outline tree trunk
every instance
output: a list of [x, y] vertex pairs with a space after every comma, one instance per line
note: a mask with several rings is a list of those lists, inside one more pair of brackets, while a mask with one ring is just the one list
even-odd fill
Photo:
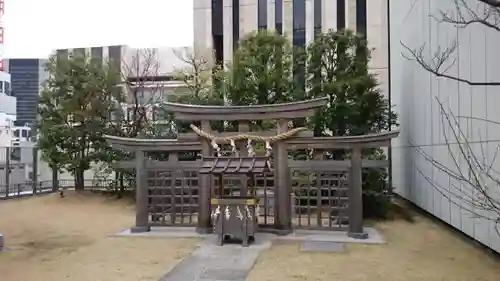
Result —
[[57, 168], [52, 168], [52, 190], [55, 192], [59, 190], [59, 185], [58, 172]]
[[117, 174], [118, 180], [118, 185], [119, 187], [118, 192], [118, 198], [122, 198], [125, 189], [124, 184], [124, 176], [122, 172], [121, 172]]
[[122, 189], [124, 189], [125, 188], [124, 183], [124, 173], [122, 172], [120, 172], [119, 177], [119, 184]]
[[80, 168], [77, 168], [75, 172], [75, 190], [84, 190], [84, 170]]

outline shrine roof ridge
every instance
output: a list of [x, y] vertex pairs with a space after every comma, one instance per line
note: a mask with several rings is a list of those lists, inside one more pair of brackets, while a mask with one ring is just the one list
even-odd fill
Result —
[[326, 105], [328, 101], [328, 97], [322, 97], [308, 100], [291, 102], [287, 103], [240, 106], [197, 105], [185, 104], [170, 102], [163, 103], [168, 111], [174, 114], [176, 119], [183, 120], [254, 120], [277, 119], [302, 118], [312, 116], [315, 110]]

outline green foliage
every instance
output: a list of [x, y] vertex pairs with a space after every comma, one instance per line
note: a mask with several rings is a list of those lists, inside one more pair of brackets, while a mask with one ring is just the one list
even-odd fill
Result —
[[376, 75], [368, 72], [367, 64], [370, 58], [370, 51], [364, 38], [354, 34], [348, 30], [335, 32], [330, 31], [324, 34], [318, 34], [314, 41], [307, 48], [307, 80], [308, 94], [310, 98], [327, 96], [329, 100], [328, 106], [318, 112], [313, 121], [314, 132], [318, 135], [332, 135], [336, 136], [359, 135], [378, 132], [389, 129], [389, 113], [393, 124], [396, 117], [389, 107], [388, 101], [378, 89], [379, 84]]
[[[274, 104], [327, 96], [329, 105], [322, 109], [310, 120], [294, 120], [294, 126], [308, 124], [317, 136], [331, 135], [335, 136], [356, 135], [381, 132], [395, 125], [396, 116], [389, 107], [388, 101], [379, 91], [377, 77], [368, 71], [367, 65], [371, 55], [366, 40], [348, 31], [331, 32], [317, 35], [312, 43], [304, 49], [293, 49], [288, 39], [276, 33], [263, 30], [247, 35], [241, 40], [231, 63], [223, 68], [216, 67], [198, 51], [178, 55], [189, 66], [176, 72], [177, 80], [184, 81], [185, 87], [178, 95], [170, 97], [170, 101], [189, 104], [210, 105], [242, 105]], [[115, 86], [120, 77], [106, 65], [101, 66], [83, 55], [57, 61], [52, 57], [47, 67], [49, 76], [40, 99], [39, 111], [41, 119], [38, 125], [40, 133], [39, 144], [44, 158], [52, 167], [70, 171], [83, 181], [83, 171], [89, 169], [92, 162], [104, 162], [109, 164], [116, 160], [125, 159], [130, 156], [109, 149], [102, 137], [104, 133], [132, 137], [175, 138], [177, 133], [188, 131], [188, 123], [177, 122], [164, 109], [159, 112], [165, 116], [164, 124], [148, 126], [147, 120], [138, 121], [130, 127], [130, 122], [120, 115], [111, 121], [110, 112], [121, 112], [120, 104], [125, 97]], [[390, 190], [387, 184], [387, 172], [380, 170], [366, 168], [363, 172], [363, 184], [366, 216], [384, 217], [388, 208]], [[363, 150], [364, 157], [375, 159], [386, 159], [382, 150]], [[349, 150], [331, 152], [331, 159], [344, 159], [349, 157]], [[218, 122], [214, 129], [221, 131], [235, 129], [233, 124]], [[262, 130], [274, 127], [273, 121], [251, 123]], [[291, 157], [303, 160], [310, 159], [309, 151], [299, 151]], [[134, 179], [133, 174], [118, 170], [121, 181]], [[149, 156], [156, 159], [164, 159], [168, 155], [152, 151]], [[196, 154], [185, 154], [186, 159], [197, 158]], [[145, 112], [143, 107], [137, 107], [135, 113]]]
[[39, 133], [38, 144], [42, 153], [43, 159], [47, 161], [52, 168], [63, 169], [72, 173], [75, 177], [75, 188], [83, 189], [83, 171], [90, 169], [91, 162], [97, 162], [109, 157], [109, 149], [102, 136], [109, 128], [109, 114], [115, 110], [119, 104], [120, 95], [115, 88], [118, 77], [117, 73], [108, 67], [103, 66], [84, 55], [76, 55], [68, 58], [56, 57], [51, 57], [46, 67], [49, 76], [44, 84], [44, 88], [39, 99], [38, 110], [39, 118], [37, 125]]
[[[292, 49], [288, 39], [276, 33], [263, 30], [245, 36], [240, 42], [231, 64], [216, 75], [217, 89], [222, 90], [226, 98], [226, 102], [233, 105], [273, 104], [327, 96], [329, 100], [328, 105], [319, 111], [309, 122], [316, 136], [331, 135], [335, 136], [358, 135], [381, 132], [389, 129], [391, 125], [395, 125], [396, 116], [389, 107], [388, 101], [379, 90], [379, 86], [376, 75], [369, 72], [367, 65], [370, 58], [370, 51], [364, 38], [356, 35], [349, 31], [330, 32], [318, 35], [306, 49]], [[390, 190], [387, 184], [387, 172], [379, 169], [365, 169], [363, 173], [364, 179], [363, 185], [366, 208], [366, 214], [377, 217], [384, 216], [388, 206]], [[364, 157], [373, 158], [385, 158], [381, 150], [363, 150]], [[336, 160], [349, 158], [349, 150], [330, 152], [331, 158]], [[308, 151], [296, 151], [291, 157], [304, 160], [309, 158]], [[276, 126], [271, 122], [253, 122], [260, 130]], [[232, 130], [234, 125], [225, 128]]]
[[[242, 106], [247, 105], [272, 104], [290, 102], [299, 99], [299, 95], [295, 87], [294, 74], [295, 65], [294, 62], [293, 50], [288, 39], [275, 32], [264, 30], [260, 30], [247, 35], [239, 42], [238, 47], [234, 52], [232, 63], [228, 64], [224, 70], [220, 70], [216, 73], [215, 77], [218, 82], [217, 87], [218, 91], [221, 91], [226, 98], [226, 104], [237, 105]], [[260, 121], [251, 123], [252, 130], [257, 129], [267, 129], [275, 127], [275, 121]], [[235, 130], [235, 124], [228, 124], [225, 130]]]
[[261, 30], [247, 35], [239, 43], [238, 49], [235, 50], [232, 65], [228, 66], [229, 71], [225, 85], [228, 99], [232, 105], [244, 105], [271, 104], [287, 102], [293, 100], [293, 56], [291, 47], [289, 42], [285, 37], [281, 36], [276, 33], [265, 30]]
[[[363, 191], [363, 213], [365, 218], [386, 218], [390, 209], [391, 201], [392, 187], [388, 185], [388, 175], [385, 169], [375, 168], [365, 168], [362, 175], [363, 179], [362, 185]], [[382, 149], [365, 150], [365, 157], [371, 160], [388, 160]]]
[[[307, 94], [309, 98], [328, 96], [329, 101], [326, 107], [318, 111], [311, 121], [311, 126], [317, 136], [331, 135], [336, 136], [360, 135], [385, 131], [396, 124], [397, 117], [389, 106], [389, 102], [380, 91], [376, 75], [368, 72], [368, 63], [370, 59], [370, 52], [365, 38], [357, 35], [347, 29], [340, 31], [330, 31], [324, 34], [318, 34], [307, 49], [307, 70], [306, 85], [309, 90]], [[364, 169], [363, 174], [363, 192], [366, 216], [375, 217], [384, 217], [387, 213], [390, 200], [390, 188], [387, 183], [387, 171], [379, 169]], [[364, 157], [381, 159], [386, 157], [381, 150], [368, 149], [363, 152]], [[336, 150], [331, 153], [331, 159], [344, 159], [348, 157], [349, 150]]]

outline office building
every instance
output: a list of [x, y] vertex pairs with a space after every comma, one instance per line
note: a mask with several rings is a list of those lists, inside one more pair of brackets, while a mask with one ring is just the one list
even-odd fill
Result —
[[16, 98], [11, 95], [11, 76], [5, 68], [4, 61], [3, 51], [4, 47], [4, 27], [3, 23], [4, 9], [4, 1], [0, 0], [0, 146], [10, 146], [12, 138], [12, 129], [16, 120]]
[[31, 58], [33, 59], [9, 59], [5, 60], [5, 64], [6, 70], [11, 74], [11, 92], [12, 96], [16, 97], [17, 101], [16, 110], [17, 108], [17, 115], [16, 126], [22, 126], [34, 124], [37, 117], [37, 109], [38, 97], [42, 89], [42, 85], [47, 75], [45, 68], [46, 59]]
[[367, 37], [370, 47], [375, 48], [370, 65], [370, 69], [379, 75], [382, 91], [386, 90], [388, 70], [387, 17], [387, 0], [230, 0], [194, 0], [194, 44], [196, 49], [207, 50], [214, 50], [216, 61], [231, 61], [233, 53], [239, 39], [250, 32], [260, 29], [274, 30], [288, 37], [295, 46], [303, 46], [312, 41], [316, 32], [325, 32], [331, 29], [335, 30], [347, 28], [363, 34]]
[[[148, 112], [150, 118], [154, 119], [160, 116], [154, 112], [157, 104], [167, 100], [172, 95], [176, 95], [182, 93], [186, 88], [186, 84], [182, 81], [175, 80], [175, 73], [177, 70], [189, 68], [188, 64], [182, 60], [182, 56], [192, 51], [190, 47], [178, 48], [163, 47], [155, 48], [135, 48], [124, 45], [117, 45], [113, 46], [107, 46], [83, 48], [61, 49], [55, 51], [58, 57], [66, 57], [71, 54], [81, 53], [103, 62], [109, 62], [116, 69], [120, 69], [122, 78], [128, 80], [128, 86], [123, 88], [128, 94], [128, 101], [122, 105], [126, 118], [133, 119], [132, 113], [135, 106], [135, 99], [149, 108]], [[162, 120], [154, 120], [161, 123]]]

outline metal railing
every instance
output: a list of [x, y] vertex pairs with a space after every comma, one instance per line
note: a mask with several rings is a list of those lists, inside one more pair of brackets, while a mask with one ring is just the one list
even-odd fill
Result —
[[[60, 179], [53, 175], [52, 171], [45, 162], [41, 161], [39, 155], [39, 151], [36, 147], [30, 146], [15, 146], [13, 147], [0, 147], [0, 200], [3, 199], [15, 198], [56, 192], [60, 189], [74, 189], [75, 184], [73, 179]], [[84, 180], [84, 187], [86, 190], [99, 191], [118, 191], [119, 189], [113, 180], [105, 179], [93, 178]], [[122, 188], [127, 190], [131, 188]]]

